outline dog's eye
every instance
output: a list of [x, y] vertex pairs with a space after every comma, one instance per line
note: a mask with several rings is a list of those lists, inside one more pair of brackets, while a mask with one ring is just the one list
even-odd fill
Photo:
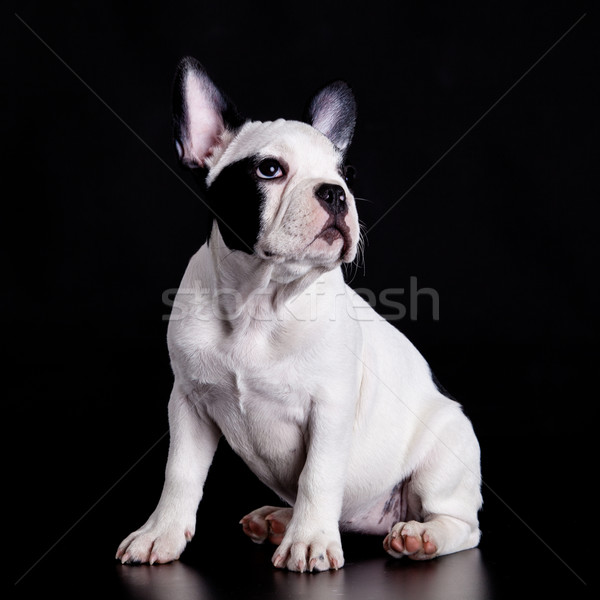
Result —
[[276, 159], [268, 158], [261, 161], [258, 165], [256, 171], [257, 176], [264, 179], [275, 179], [283, 176], [284, 172], [282, 167]]
[[346, 165], [343, 169], [343, 176], [345, 181], [349, 188], [352, 188], [356, 177], [356, 169], [350, 165]]

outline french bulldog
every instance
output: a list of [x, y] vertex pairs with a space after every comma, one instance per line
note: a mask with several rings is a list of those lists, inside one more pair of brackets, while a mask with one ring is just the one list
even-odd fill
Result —
[[309, 102], [305, 121], [279, 119], [267, 122], [244, 120], [195, 59], [185, 57], [178, 66], [174, 88], [175, 144], [181, 164], [195, 171], [214, 219], [208, 239], [191, 259], [176, 297], [168, 328], [168, 344], [175, 381], [168, 406], [170, 442], [164, 487], [158, 505], [144, 525], [124, 539], [115, 555], [123, 563], [164, 563], [178, 559], [195, 532], [196, 514], [209, 468], [221, 435], [253, 472], [286, 503], [284, 507], [264, 506], [241, 518], [242, 531], [258, 544], [268, 540], [277, 545], [272, 565], [298, 572], [338, 569], [344, 565], [340, 531], [382, 535], [383, 547], [392, 557], [425, 560], [477, 546], [480, 538], [478, 512], [482, 505], [479, 445], [471, 424], [459, 404], [439, 391], [426, 361], [404, 335], [383, 319], [345, 283], [341, 265], [354, 261], [360, 238], [359, 220], [344, 158], [355, 128], [356, 104], [348, 84], [338, 81], [321, 88]]

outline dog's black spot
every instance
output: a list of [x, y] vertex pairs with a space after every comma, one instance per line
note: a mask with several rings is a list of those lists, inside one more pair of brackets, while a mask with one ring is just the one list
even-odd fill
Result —
[[406, 485], [409, 480], [403, 480], [396, 485], [393, 489], [388, 500], [385, 503], [379, 523], [383, 522], [384, 518], [391, 514], [395, 522], [403, 521], [406, 519], [407, 511], [407, 502], [408, 502]]
[[206, 191], [205, 196], [210, 207], [216, 213], [220, 232], [227, 247], [233, 250], [238, 250], [251, 254], [257, 239], [260, 229], [261, 216], [265, 197], [264, 183], [255, 176], [255, 171], [259, 158], [255, 156], [251, 156], [224, 167]]

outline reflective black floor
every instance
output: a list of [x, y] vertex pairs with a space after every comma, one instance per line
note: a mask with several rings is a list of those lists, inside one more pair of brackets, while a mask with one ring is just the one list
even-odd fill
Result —
[[[155, 501], [143, 495], [143, 481], [158, 469], [151, 460], [141, 466], [77, 522], [70, 514], [60, 514], [59, 505], [39, 498], [38, 537], [31, 535], [37, 529], [29, 524], [30, 539], [23, 540], [12, 586], [17, 598], [40, 598], [51, 592], [63, 598], [119, 598], [144, 600], [265, 599], [408, 599], [480, 600], [492, 598], [585, 598], [596, 585], [590, 565], [594, 563], [593, 546], [588, 546], [583, 516], [574, 509], [570, 520], [559, 519], [560, 511], [567, 509], [569, 478], [562, 478], [555, 489], [539, 487], [539, 481], [551, 481], [542, 463], [536, 472], [526, 470], [530, 488], [525, 493], [520, 480], [515, 479], [517, 461], [507, 453], [504, 471], [492, 463], [489, 486], [484, 488], [484, 509], [481, 514], [482, 540], [479, 548], [425, 562], [392, 559], [382, 550], [380, 538], [365, 536], [343, 536], [346, 566], [337, 572], [298, 574], [275, 570], [270, 563], [273, 547], [253, 545], [243, 534], [236, 522], [249, 506], [262, 499], [260, 486], [253, 487], [251, 475], [247, 480], [233, 456], [224, 448], [215, 466], [217, 470], [233, 473], [248, 494], [220, 496], [217, 489], [226, 484], [222, 478], [213, 477], [207, 484], [206, 496], [198, 515], [198, 533], [178, 563], [153, 566], [124, 566], [112, 559], [118, 543]], [[153, 495], [159, 484], [149, 485]], [[152, 455], [159, 457], [162, 447]], [[548, 447], [543, 450], [551, 460]]]
[[262, 553], [250, 550], [244, 558], [247, 564], [238, 571], [232, 569], [229, 575], [221, 574], [217, 577], [210, 573], [210, 569], [196, 568], [184, 563], [175, 563], [162, 568], [141, 567], [137, 568], [117, 567], [118, 575], [124, 589], [134, 598], [151, 598], [155, 600], [190, 600], [214, 598], [256, 598], [264, 599], [305, 598], [313, 600], [328, 600], [334, 598], [345, 598], [365, 600], [372, 598], [405, 598], [409, 600], [492, 598], [490, 584], [479, 551], [473, 550], [428, 564], [406, 564], [387, 560], [383, 557], [352, 561], [339, 571], [311, 575], [291, 573], [270, 569], [267, 561], [258, 559]]
[[[532, 555], [488, 552], [484, 548], [471, 550], [427, 562], [395, 561], [378, 550], [372, 540], [346, 540], [346, 566], [339, 571], [311, 574], [297, 574], [274, 569], [270, 563], [271, 548], [254, 546], [251, 542], [238, 537], [228, 549], [225, 544], [188, 550], [181, 561], [161, 566], [125, 566], [111, 561], [110, 557], [86, 556], [86, 549], [79, 545], [69, 549], [66, 556], [48, 557], [14, 587], [17, 597], [34, 598], [53, 592], [64, 598], [126, 598], [144, 600], [283, 599], [327, 600], [341, 598], [362, 600], [402, 598], [408, 600], [480, 600], [494, 598], [523, 598], [526, 593], [538, 598], [586, 597], [592, 586], [585, 584], [550, 552], [535, 545], [531, 539]], [[520, 535], [522, 542], [528, 536]]]

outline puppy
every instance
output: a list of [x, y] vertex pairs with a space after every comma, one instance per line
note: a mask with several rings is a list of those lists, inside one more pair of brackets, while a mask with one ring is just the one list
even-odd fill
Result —
[[164, 488], [157, 507], [144, 525], [121, 542], [116, 556], [122, 563], [165, 563], [177, 559], [194, 535], [196, 513], [212, 458], [221, 435], [263, 483], [277, 493], [289, 506], [259, 508], [242, 519], [243, 530], [253, 541], [277, 543], [273, 566], [299, 572], [338, 569], [345, 563], [339, 531], [358, 532], [382, 536], [384, 548], [391, 556], [422, 560], [470, 548], [479, 543], [478, 512], [482, 504], [479, 446], [471, 425], [458, 404], [438, 391], [426, 361], [406, 338], [345, 285], [340, 265], [354, 260], [360, 238], [355, 200], [347, 181], [344, 158], [353, 134], [356, 109], [352, 92], [343, 81], [324, 86], [310, 101], [306, 120], [244, 121], [194, 58], [184, 58], [177, 69], [174, 93], [175, 143], [181, 162], [198, 174], [207, 204], [216, 217], [208, 240], [191, 259], [174, 304], [167, 337], [175, 381], [169, 403], [170, 445]]

